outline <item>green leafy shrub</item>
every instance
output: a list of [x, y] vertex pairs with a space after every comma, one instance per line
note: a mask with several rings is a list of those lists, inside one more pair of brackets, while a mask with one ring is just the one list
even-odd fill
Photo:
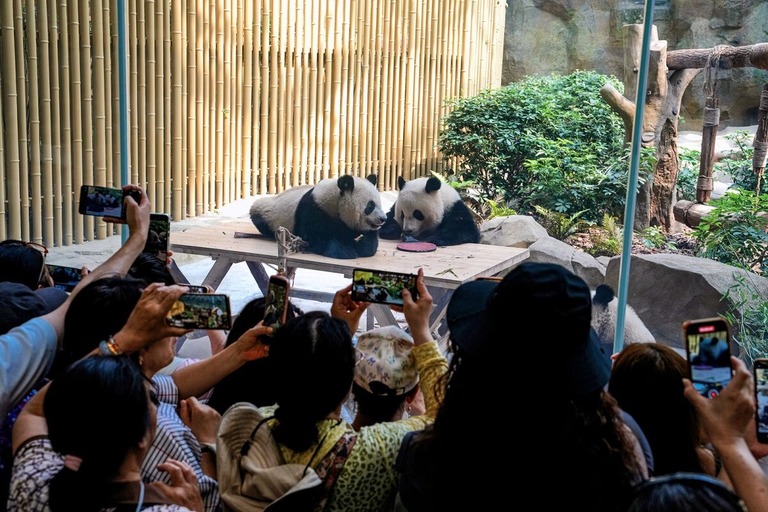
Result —
[[723, 297], [729, 304], [729, 310], [723, 315], [731, 325], [731, 338], [741, 349], [742, 359], [751, 367], [755, 358], [768, 357], [768, 300], [746, 276], [734, 273], [734, 284], [730, 286]]
[[452, 111], [446, 116], [437, 147], [447, 157], [455, 160], [458, 174], [465, 180], [474, 182], [483, 198], [495, 200], [500, 197], [520, 213], [529, 214], [533, 212], [533, 205], [570, 215], [586, 209], [585, 220], [599, 221], [604, 213], [623, 217], [628, 168], [628, 149], [624, 144], [624, 127], [620, 118], [600, 96], [599, 90], [608, 80], [618, 90], [624, 90], [617, 78], [586, 71], [579, 71], [565, 76], [531, 76], [498, 89], [488, 90], [469, 98], [451, 100]]
[[768, 262], [766, 258], [768, 239], [768, 218], [764, 215], [768, 210], [768, 195], [764, 194], [759, 196], [745, 190], [733, 189], [719, 198], [713, 199], [710, 204], [715, 208], [703, 218], [692, 234], [697, 239], [700, 249], [699, 256], [709, 258], [741, 268], [762, 274], [768, 270]]
[[666, 233], [658, 226], [649, 226], [641, 231], [640, 235], [643, 245], [648, 248], [664, 248], [673, 249], [677, 247], [674, 243], [667, 240]]
[[621, 253], [623, 240], [623, 231], [621, 226], [617, 222], [617, 218], [604, 213], [599, 227], [590, 229], [589, 233], [591, 245], [586, 251], [594, 257], [603, 256], [614, 256]]
[[587, 211], [583, 210], [572, 215], [568, 215], [563, 213], [552, 211], [538, 205], [534, 205], [535, 214], [534, 217], [541, 226], [545, 228], [549, 236], [561, 241], [566, 239], [571, 235], [586, 227], [586, 223], [579, 218]]
[[760, 190], [757, 190], [757, 177], [753, 170], [753, 164], [752, 160], [754, 152], [754, 148], [752, 147], [751, 134], [745, 130], [738, 130], [724, 137], [735, 144], [736, 149], [728, 151], [724, 158], [717, 162], [713, 168], [718, 171], [728, 174], [732, 178], [734, 187], [761, 194], [766, 191], [764, 182], [765, 178], [761, 180]]
[[701, 155], [700, 151], [685, 148], [681, 148], [679, 152], [679, 171], [676, 183], [677, 191], [677, 199], [682, 200], [695, 201], [698, 177], [700, 169], [700, 165]]

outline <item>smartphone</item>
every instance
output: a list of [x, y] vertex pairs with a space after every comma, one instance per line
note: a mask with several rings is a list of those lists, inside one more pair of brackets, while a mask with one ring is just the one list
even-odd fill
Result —
[[124, 198], [129, 195], [137, 201], [141, 200], [140, 192], [136, 191], [130, 192], [124, 191], [120, 188], [116, 188], [91, 185], [82, 185], [80, 191], [79, 213], [84, 215], [99, 216], [106, 216], [120, 218], [125, 218]]
[[730, 358], [731, 353], [730, 344], [730, 326], [724, 318], [715, 317], [695, 320], [689, 320], [683, 323], [685, 345], [690, 377], [693, 385], [702, 396], [712, 398], [718, 395], [731, 379], [732, 373]]
[[403, 306], [403, 299], [401, 293], [405, 287], [409, 290], [414, 300], [418, 299], [416, 287], [417, 275], [366, 269], [353, 269], [353, 275], [352, 300], [359, 302], [367, 302]]
[[271, 276], [269, 280], [267, 294], [265, 298], [264, 320], [263, 325], [276, 329], [285, 323], [288, 307], [290, 285], [288, 280], [283, 274], [276, 274]]
[[162, 213], [151, 213], [149, 231], [146, 243], [143, 252], [152, 254], [165, 263], [168, 256], [170, 232], [170, 215]]
[[759, 358], [754, 360], [753, 369], [755, 389], [756, 407], [756, 430], [757, 438], [760, 443], [768, 444], [768, 358]]
[[231, 329], [231, 316], [229, 296], [225, 294], [211, 294], [187, 293], [180, 296], [167, 315], [166, 322], [171, 326], [189, 329], [198, 329], [227, 330]]
[[203, 285], [196, 285], [185, 283], [176, 283], [176, 284], [187, 287], [189, 289], [188, 293], [202, 293], [206, 294], [210, 292], [207, 286]]
[[48, 272], [54, 283], [54, 287], [70, 292], [74, 289], [81, 280], [81, 268], [50, 264], [46, 264]]

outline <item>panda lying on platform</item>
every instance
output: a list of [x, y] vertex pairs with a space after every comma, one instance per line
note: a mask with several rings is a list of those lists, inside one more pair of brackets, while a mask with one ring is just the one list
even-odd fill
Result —
[[[592, 298], [592, 317], [591, 324], [600, 341], [610, 354], [613, 350], [618, 303], [618, 299], [615, 295], [613, 288], [608, 285], [601, 284], [594, 290]], [[655, 343], [655, 338], [631, 306], [626, 305], [624, 320], [624, 345], [635, 343]]]
[[480, 234], [471, 212], [455, 189], [443, 183], [436, 177], [418, 178], [407, 182], [404, 178], [398, 177], [399, 195], [388, 213], [386, 221], [379, 232], [381, 239], [413, 239], [424, 242], [431, 242], [438, 246], [458, 245], [465, 243], [480, 243]]
[[337, 178], [323, 179], [313, 186], [309, 185], [293, 187], [275, 196], [260, 198], [253, 203], [250, 209], [250, 219], [263, 235], [273, 238], [280, 225], [307, 243], [307, 251], [338, 259], [349, 259], [374, 256], [378, 247], [378, 230], [387, 218], [381, 206], [381, 197], [376, 187], [377, 176], [371, 175], [365, 179], [347, 175]]

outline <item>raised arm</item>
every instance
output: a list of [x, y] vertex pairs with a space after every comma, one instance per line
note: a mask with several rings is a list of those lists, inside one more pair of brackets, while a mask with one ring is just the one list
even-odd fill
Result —
[[694, 406], [710, 441], [720, 457], [736, 492], [742, 499], [750, 512], [768, 512], [768, 479], [751, 451], [746, 438], [746, 429], [754, 426], [752, 422], [755, 411], [754, 389], [752, 377], [743, 361], [735, 357], [730, 357], [734, 373], [733, 379], [719, 395], [711, 399], [701, 396], [688, 379], [684, 379], [684, 395]]

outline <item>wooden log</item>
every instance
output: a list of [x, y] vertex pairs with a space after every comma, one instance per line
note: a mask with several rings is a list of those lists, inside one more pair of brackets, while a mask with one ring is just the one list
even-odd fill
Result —
[[698, 203], [707, 203], [711, 197], [713, 186], [713, 176], [714, 154], [719, 123], [719, 100], [714, 97], [707, 97], [705, 107], [704, 125], [703, 129], [699, 175], [697, 185], [696, 198]]
[[698, 226], [702, 218], [711, 212], [714, 208], [713, 206], [685, 200], [680, 200], [675, 203], [673, 207], [673, 212], [675, 220], [689, 227], [694, 228]]
[[[761, 43], [753, 45], [736, 47], [722, 46], [719, 65], [723, 69], [738, 67], [753, 67], [761, 69], [768, 69], [768, 43]], [[671, 51], [667, 53], [667, 67], [672, 70], [695, 68], [703, 68], [707, 66], [712, 51], [711, 47], [703, 49], [687, 49]]]

